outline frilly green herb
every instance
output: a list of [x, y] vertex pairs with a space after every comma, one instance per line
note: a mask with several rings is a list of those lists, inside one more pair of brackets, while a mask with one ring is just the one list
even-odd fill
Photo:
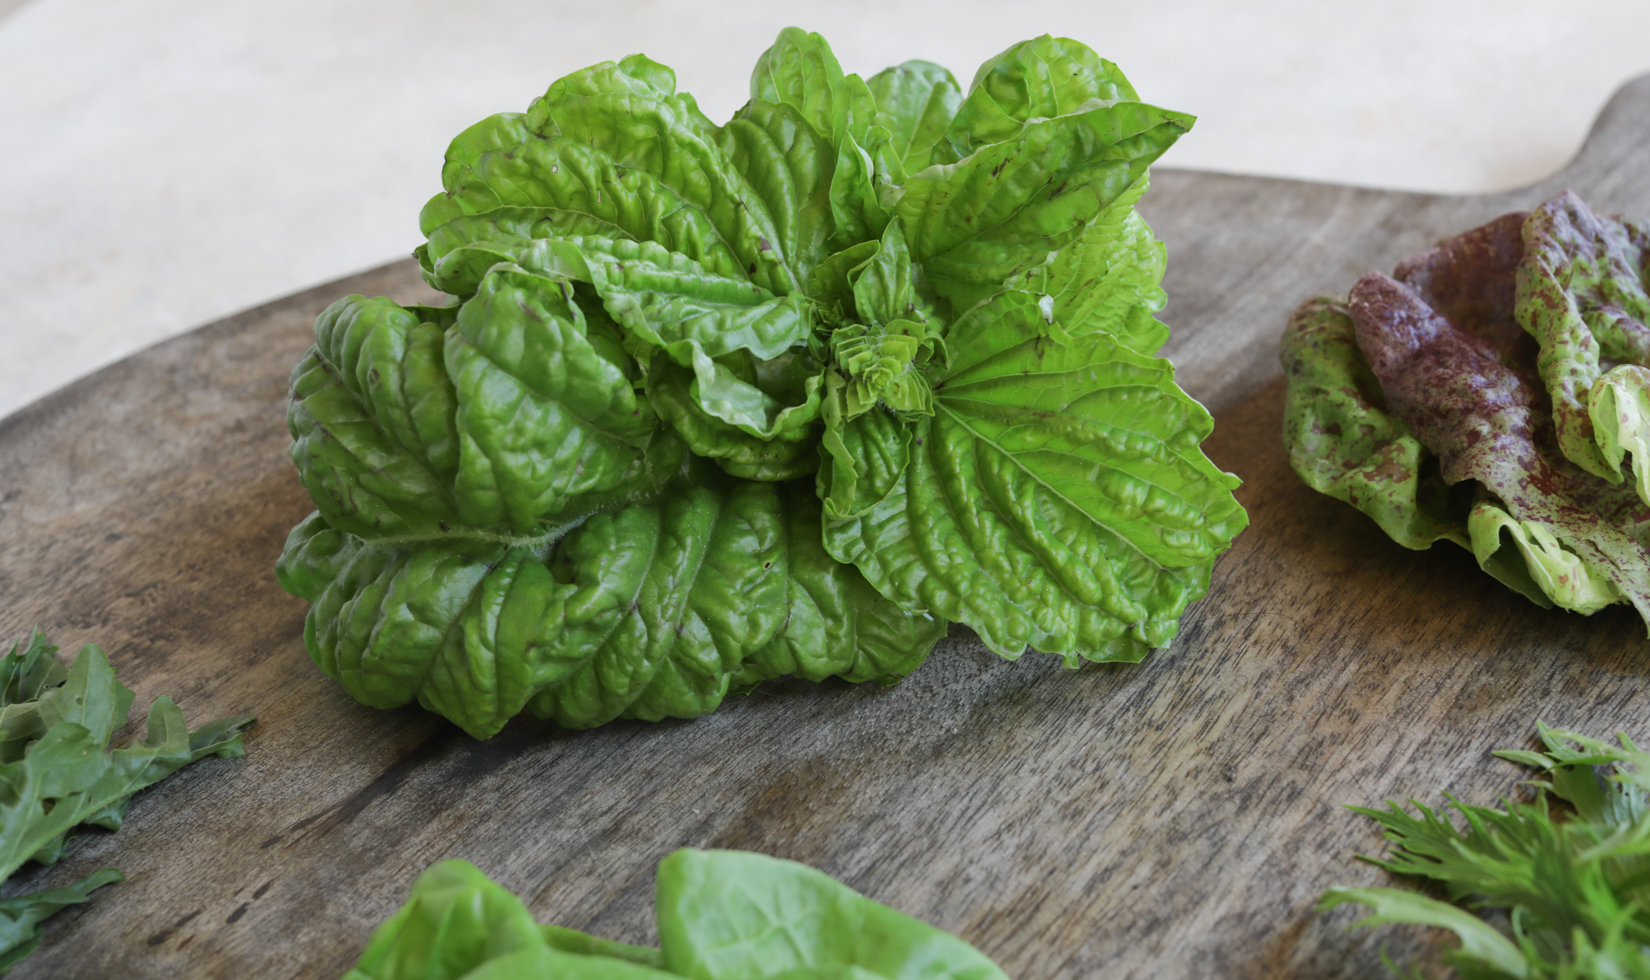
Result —
[[[1449, 807], [1465, 817], [1467, 828], [1458, 831], [1444, 814], [1414, 801], [1415, 817], [1388, 800], [1388, 810], [1351, 808], [1381, 823], [1395, 848], [1387, 860], [1365, 859], [1396, 874], [1421, 876], [1440, 882], [1454, 904], [1393, 888], [1334, 888], [1322, 898], [1321, 909], [1354, 902], [1375, 910], [1358, 924], [1410, 923], [1452, 930], [1463, 945], [1445, 958], [1468, 980], [1570, 980], [1650, 977], [1650, 813], [1645, 805], [1650, 784], [1650, 757], [1624, 736], [1615, 744], [1537, 723], [1544, 751], [1500, 751], [1495, 756], [1540, 770], [1545, 779], [1526, 784], [1538, 788], [1534, 802], [1505, 804], [1502, 810], [1465, 804], [1450, 796]], [[1466, 910], [1498, 910], [1506, 914], [1503, 930]]]

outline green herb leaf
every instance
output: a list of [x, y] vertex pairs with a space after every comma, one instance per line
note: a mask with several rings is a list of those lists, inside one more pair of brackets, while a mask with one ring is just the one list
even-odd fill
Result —
[[[125, 724], [134, 694], [118, 681], [102, 649], [86, 644], [66, 671], [56, 662], [54, 648], [37, 629], [25, 649], [16, 644], [0, 662], [0, 788], [0, 882], [31, 859], [46, 865], [57, 862], [68, 838], [83, 823], [118, 831], [131, 796], [190, 763], [210, 755], [233, 759], [244, 755], [240, 731], [255, 719], [249, 716], [220, 719], [189, 733], [180, 710], [169, 698], [161, 697], [151, 706], [144, 740], [112, 751], [106, 749], [111, 735]], [[39, 946], [41, 921], [65, 905], [84, 903], [94, 889], [123, 879], [119, 871], [105, 868], [71, 886], [18, 896], [0, 902], [0, 972], [10, 967]]]
[[114, 868], [104, 868], [69, 886], [24, 894], [0, 900], [0, 973], [4, 973], [38, 948], [43, 937], [43, 921], [63, 908], [89, 901], [93, 890], [125, 879], [123, 874]]
[[[1099, 334], [1069, 345], [1053, 339], [1037, 296], [1006, 292], [962, 317], [949, 333], [950, 366], [934, 376], [934, 415], [907, 419], [909, 461], [897, 483], [877, 476], [867, 491], [826, 488], [838, 514], [860, 514], [826, 524], [826, 547], [838, 560], [854, 562], [880, 592], [907, 607], [965, 622], [1000, 655], [1016, 657], [1027, 645], [1077, 658], [1138, 660], [1151, 647], [1167, 644], [1183, 607], [1206, 590], [1209, 564], [1248, 521], [1230, 494], [1238, 480], [1214, 467], [1197, 448], [1213, 425], [1204, 409], [1175, 387], [1169, 363], [1141, 356]], [[857, 459], [891, 460], [879, 472], [892, 475], [902, 454], [896, 429], [880, 422], [850, 437], [879, 442], [877, 453], [858, 451]]]
[[[1415, 817], [1389, 801], [1386, 810], [1351, 808], [1381, 823], [1394, 848], [1387, 860], [1365, 859], [1397, 874], [1424, 876], [1440, 883], [1454, 905], [1390, 888], [1332, 889], [1323, 898], [1320, 909], [1353, 902], [1374, 907], [1376, 914], [1357, 923], [1361, 927], [1396, 922], [1435, 926], [1456, 932], [1463, 946], [1445, 958], [1466, 977], [1523, 978], [1641, 977], [1650, 974], [1650, 815], [1645, 806], [1649, 757], [1624, 738], [1616, 745], [1537, 723], [1546, 752], [1512, 751], [1495, 754], [1545, 772], [1550, 781], [1532, 783], [1539, 790], [1534, 802], [1505, 804], [1505, 810], [1475, 806], [1450, 798], [1449, 807], [1465, 818], [1466, 826], [1458, 830], [1446, 815], [1411, 800]], [[1456, 905], [1475, 910], [1502, 910], [1505, 924], [1498, 928]], [[1574, 806], [1573, 818], [1549, 805], [1549, 794]]]
[[660, 945], [669, 968], [685, 976], [714, 980], [819, 976], [904, 977], [920, 962], [922, 976], [958, 980], [1007, 980], [999, 968], [971, 946], [923, 923], [867, 899], [820, 872], [800, 864], [746, 852], [681, 849], [660, 863], [657, 892]]
[[924, 169], [931, 164], [935, 147], [944, 137], [961, 103], [962, 94], [952, 74], [943, 67], [925, 61], [914, 60], [883, 70], [867, 82], [877, 105], [875, 124], [890, 133], [890, 149], [899, 162], [899, 179]]

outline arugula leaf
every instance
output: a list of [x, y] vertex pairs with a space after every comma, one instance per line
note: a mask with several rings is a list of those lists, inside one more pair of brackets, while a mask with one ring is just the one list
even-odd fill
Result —
[[38, 949], [43, 937], [43, 921], [65, 907], [90, 901], [91, 892], [103, 886], [124, 880], [124, 875], [116, 869], [106, 868], [95, 872], [69, 886], [19, 895], [0, 901], [0, 975]]
[[[1387, 810], [1350, 807], [1380, 823], [1397, 848], [1387, 860], [1365, 859], [1396, 874], [1425, 876], [1441, 883], [1452, 901], [1469, 908], [1505, 910], [1508, 935], [1457, 906], [1390, 888], [1330, 889], [1319, 908], [1357, 902], [1377, 910], [1357, 926], [1398, 922], [1436, 926], [1454, 931], [1464, 945], [1445, 958], [1466, 977], [1521, 978], [1636, 977], [1650, 975], [1650, 819], [1645, 800], [1650, 784], [1650, 756], [1623, 737], [1614, 745], [1571, 731], [1536, 723], [1545, 752], [1503, 751], [1496, 756], [1541, 770], [1549, 779], [1528, 784], [1538, 788], [1535, 800], [1498, 809], [1467, 805], [1450, 796], [1449, 806], [1466, 818], [1466, 828], [1458, 831], [1447, 816], [1412, 800], [1414, 817], [1389, 800]], [[1570, 805], [1573, 818], [1551, 805], [1550, 796]]]
[[[251, 716], [220, 719], [189, 732], [181, 712], [168, 697], [158, 698], [150, 710], [144, 740], [113, 751], [105, 749], [113, 733], [125, 724], [134, 695], [117, 680], [104, 652], [96, 645], [84, 645], [71, 667], [64, 669], [53, 656], [56, 650], [37, 629], [24, 649], [17, 643], [0, 662], [0, 863], [0, 882], [31, 859], [46, 865], [57, 862], [68, 838], [83, 823], [118, 831], [132, 795], [190, 763], [210, 755], [233, 759], [245, 755], [239, 731], [254, 720]], [[15, 896], [0, 903], [0, 972], [10, 967], [39, 946], [41, 921], [62, 907], [87, 901], [92, 890], [123, 879], [119, 871], [105, 868], [68, 887]]]
[[820, 872], [800, 864], [748, 852], [681, 849], [661, 861], [656, 885], [660, 949], [618, 943], [557, 926], [535, 926], [524, 904], [466, 861], [450, 860], [432, 866], [414, 884], [407, 903], [375, 932], [360, 960], [342, 980], [511, 980], [551, 976], [573, 980], [808, 980], [812, 978], [851, 980], [1007, 980], [1001, 969], [967, 943], [859, 895]]

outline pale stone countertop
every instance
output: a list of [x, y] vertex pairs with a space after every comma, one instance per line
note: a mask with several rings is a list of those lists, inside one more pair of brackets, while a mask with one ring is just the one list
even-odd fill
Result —
[[1155, 3], [856, 0], [829, 2], [606, 0], [602, 3], [402, 0], [0, 0], [0, 296], [0, 416], [121, 356], [235, 311], [404, 255], [418, 242], [417, 210], [436, 189], [444, 144], [465, 126], [495, 111], [521, 109], [556, 76], [639, 50], [670, 66], [712, 119], [725, 119], [744, 99], [749, 67], [781, 27], [794, 23], [829, 37], [845, 69], [867, 75], [910, 57], [945, 63], [965, 84], [979, 62], [1015, 41], [1044, 32], [1079, 38], [1122, 66], [1146, 101], [1197, 114], [1201, 121], [1164, 159], [1165, 165], [1461, 193], [1519, 186], [1556, 170], [1575, 152], [1597, 112], [1619, 84], [1650, 69], [1650, 4], [1643, 1], [1399, 0], [1376, 5], [1300, 0], [1159, 0]]

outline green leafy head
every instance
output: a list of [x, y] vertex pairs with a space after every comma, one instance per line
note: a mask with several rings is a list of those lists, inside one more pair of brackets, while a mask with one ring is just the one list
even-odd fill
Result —
[[[388, 707], [415, 699], [484, 737], [525, 707], [570, 725], [704, 713], [730, 691], [778, 674], [892, 679], [914, 667], [950, 620], [966, 621], [1011, 656], [1030, 643], [1077, 658], [1131, 659], [1168, 640], [1180, 610], [1207, 586], [1207, 565], [1243, 524], [1231, 485], [1196, 449], [1209, 420], [1150, 355], [1161, 343], [1163, 249], [1133, 210], [1150, 164], [1191, 126], [1192, 117], [1140, 103], [1116, 67], [1077, 42], [1042, 36], [988, 62], [966, 93], [945, 68], [913, 60], [865, 79], [844, 71], [819, 35], [786, 28], [752, 72], [750, 101], [720, 126], [705, 117], [668, 69], [638, 54], [559, 78], [525, 113], [501, 113], [463, 131], [446, 152], [441, 191], [424, 206], [419, 264], [448, 305], [409, 308], [353, 296], [327, 310], [291, 384], [292, 454], [318, 513], [294, 531], [279, 567], [283, 585], [313, 602], [305, 639], [319, 664], [365, 702]], [[913, 521], [942, 487], [947, 508], [1002, 527]], [[997, 590], [1004, 568], [1041, 569]], [[859, 518], [879, 506], [878, 542]]]

